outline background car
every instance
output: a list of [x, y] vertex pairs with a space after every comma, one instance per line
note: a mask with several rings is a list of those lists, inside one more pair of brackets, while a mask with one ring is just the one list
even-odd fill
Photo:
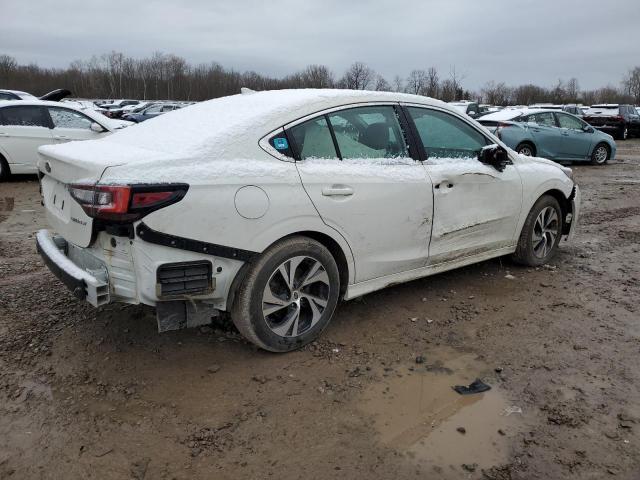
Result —
[[520, 263], [538, 266], [550, 261], [562, 236], [570, 236], [579, 215], [580, 192], [571, 177], [571, 170], [544, 159], [518, 156], [471, 118], [442, 102], [424, 97], [399, 93], [309, 89], [256, 92], [211, 100], [94, 141], [40, 147], [42, 196], [48, 219], [57, 236], [44, 229], [37, 234], [37, 246], [47, 264], [78, 296], [97, 306], [113, 302], [142, 303], [156, 307], [159, 331], [209, 323], [212, 315], [226, 310], [244, 337], [264, 349], [282, 352], [300, 348], [317, 337], [329, 323], [339, 299], [351, 299], [385, 287], [509, 253]]
[[12, 174], [25, 174], [38, 172], [36, 166], [38, 158], [37, 148], [43, 145], [68, 142], [74, 140], [87, 140], [99, 138], [131, 124], [130, 122], [116, 122], [89, 110], [82, 111], [63, 103], [34, 100], [0, 102], [0, 180], [5, 180]]
[[587, 111], [584, 116], [584, 120], [599, 130], [606, 132], [619, 139], [625, 140], [632, 135], [640, 136], [640, 115], [633, 106], [629, 105], [611, 104], [602, 104], [600, 105], [592, 105]]
[[156, 103], [145, 108], [138, 112], [133, 112], [123, 115], [122, 119], [138, 123], [140, 123], [168, 112], [179, 109], [184, 107], [186, 105], [175, 103]]
[[[26, 92], [14, 90], [0, 90], [0, 100], [33, 100], [39, 97]], [[56, 89], [40, 97], [39, 98], [40, 100], [51, 101], [59, 101], [67, 97], [73, 93], [69, 90], [65, 89]]]
[[590, 161], [594, 164], [600, 165], [615, 157], [616, 143], [610, 135], [596, 130], [580, 118], [565, 112], [543, 109], [507, 109], [496, 113], [487, 115], [479, 119], [480, 123], [518, 153], [528, 156], [539, 156], [557, 161]]
[[458, 102], [449, 102], [450, 105], [455, 108], [461, 112], [466, 114], [472, 118], [476, 118], [480, 115], [481, 111], [480, 107], [477, 102], [467, 101], [460, 101]]

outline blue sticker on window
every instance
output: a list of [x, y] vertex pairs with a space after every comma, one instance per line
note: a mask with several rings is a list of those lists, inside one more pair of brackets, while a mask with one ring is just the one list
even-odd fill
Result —
[[274, 138], [273, 143], [274, 141], [274, 147], [278, 150], [287, 150], [289, 147], [287, 139], [282, 137], [276, 137], [278, 138]]

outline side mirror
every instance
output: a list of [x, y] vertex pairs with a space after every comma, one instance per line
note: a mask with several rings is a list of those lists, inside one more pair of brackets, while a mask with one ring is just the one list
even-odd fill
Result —
[[507, 164], [509, 164], [509, 159], [507, 151], [502, 147], [496, 144], [483, 147], [478, 154], [478, 159], [481, 163], [493, 166], [497, 170], [501, 172], [505, 169]]
[[93, 122], [90, 126], [90, 128], [93, 132], [98, 133], [102, 133], [106, 131], [101, 125], [96, 122]]
[[594, 131], [594, 130], [591, 126], [587, 125], [586, 124], [583, 128], [583, 131], [586, 133], [593, 133]]

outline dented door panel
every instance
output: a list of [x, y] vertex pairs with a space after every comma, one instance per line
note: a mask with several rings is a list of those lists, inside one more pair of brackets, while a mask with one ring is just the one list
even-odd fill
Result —
[[508, 165], [503, 173], [474, 159], [451, 159], [435, 164], [425, 163], [425, 167], [434, 185], [434, 211], [433, 226], [430, 247], [429, 264], [436, 264], [505, 247], [512, 245], [522, 202], [522, 185], [519, 173], [513, 165]]

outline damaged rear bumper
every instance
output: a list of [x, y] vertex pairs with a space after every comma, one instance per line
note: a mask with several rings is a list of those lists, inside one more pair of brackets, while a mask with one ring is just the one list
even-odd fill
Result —
[[39, 230], [36, 237], [36, 246], [46, 265], [67, 287], [77, 298], [85, 300], [96, 307], [109, 303], [109, 289], [108, 276], [105, 268], [93, 261], [91, 265], [83, 265], [80, 256], [73, 255], [75, 247], [67, 242], [64, 238], [57, 236], [52, 236], [48, 230]]

